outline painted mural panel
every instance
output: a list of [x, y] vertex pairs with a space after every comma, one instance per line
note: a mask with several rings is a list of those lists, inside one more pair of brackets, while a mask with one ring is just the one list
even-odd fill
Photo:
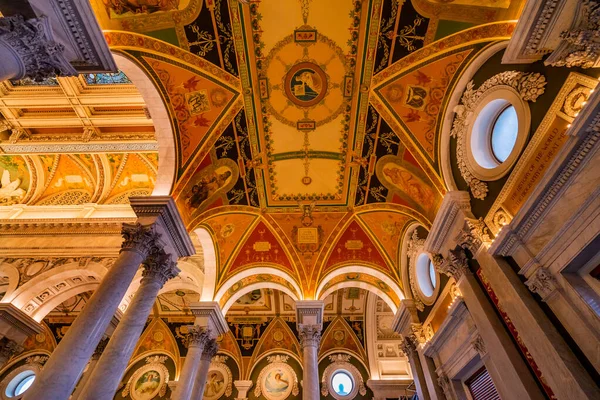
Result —
[[22, 156], [6, 156], [4, 155], [0, 157], [0, 206], [6, 206], [20, 203], [25, 197], [29, 189], [30, 181], [30, 172], [25, 160]]

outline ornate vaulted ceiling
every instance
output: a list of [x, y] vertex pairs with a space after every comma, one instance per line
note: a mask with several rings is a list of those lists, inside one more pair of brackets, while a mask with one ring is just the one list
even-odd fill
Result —
[[[91, 0], [112, 50], [137, 62], [159, 90], [175, 135], [175, 182], [171, 191], [190, 230], [203, 227], [209, 231], [217, 246], [216, 292], [224, 285], [235, 290], [267, 279], [280, 284], [294, 296], [310, 298], [348, 280], [376, 287], [394, 302], [398, 303], [400, 240], [413, 223], [429, 228], [446, 190], [440, 166], [440, 131], [445, 107], [456, 80], [477, 54], [492, 43], [510, 37], [515, 22], [499, 22], [517, 17], [522, 1], [334, 0], [251, 0], [183, 0], [142, 6], [140, 2]], [[282, 272], [292, 280], [270, 273], [256, 274], [231, 282], [236, 273], [258, 266]], [[322, 279], [332, 272], [360, 264], [376, 274], [358, 271]], [[60, 156], [59, 164], [86, 165], [74, 156]], [[129, 164], [153, 161], [144, 154], [129, 157]], [[120, 183], [112, 186], [102, 198], [117, 198]]]

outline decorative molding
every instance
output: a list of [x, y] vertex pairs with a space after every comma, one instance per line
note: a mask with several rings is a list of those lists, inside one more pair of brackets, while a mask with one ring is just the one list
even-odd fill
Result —
[[587, 68], [598, 67], [600, 64], [600, 37], [598, 33], [600, 30], [600, 2], [589, 0], [584, 0], [578, 3], [573, 23], [570, 29], [560, 33], [561, 42], [548, 58], [543, 62], [547, 65], [558, 67], [566, 67], [570, 68], [574, 67]]
[[525, 283], [531, 292], [538, 294], [542, 299], [545, 303], [549, 299], [551, 295], [555, 293], [558, 289], [559, 285], [558, 283], [550, 271], [543, 267], [539, 267], [530, 277]]
[[439, 254], [435, 255], [432, 259], [435, 268], [438, 272], [446, 275], [458, 282], [462, 276], [470, 272], [468, 264], [468, 258], [463, 248], [457, 248], [449, 251], [448, 257], [445, 259]]
[[[0, 144], [0, 147], [5, 154], [43, 154], [56, 153], [60, 154], [77, 153], [105, 153], [109, 152], [114, 153], [149, 152], [153, 152], [158, 151], [158, 143], [154, 140], [146, 142], [129, 142], [107, 143], [95, 143], [93, 140], [85, 143], [56, 143], [34, 144], [14, 144], [12, 134], [9, 140], [11, 144]], [[23, 139], [20, 135], [17, 139]]]
[[10, 303], [0, 303], [0, 322], [7, 325], [16, 330], [23, 339], [37, 334], [43, 332], [43, 327], [25, 312]]
[[489, 230], [482, 217], [478, 219], [466, 218], [464, 227], [459, 233], [456, 239], [457, 243], [464, 249], [468, 249], [474, 256], [483, 244], [487, 247], [493, 242], [489, 235]]
[[538, 73], [527, 73], [516, 71], [506, 71], [493, 76], [486, 81], [478, 88], [474, 90], [474, 81], [469, 81], [459, 104], [454, 108], [455, 116], [449, 136], [455, 138], [457, 145], [456, 152], [458, 167], [463, 178], [468, 185], [473, 196], [477, 199], [483, 200], [487, 196], [488, 188], [486, 183], [476, 178], [467, 160], [467, 154], [470, 150], [470, 145], [467, 141], [469, 125], [476, 116], [474, 111], [486, 93], [499, 87], [509, 87], [516, 91], [522, 100], [534, 102], [545, 91], [546, 80], [544, 76]]

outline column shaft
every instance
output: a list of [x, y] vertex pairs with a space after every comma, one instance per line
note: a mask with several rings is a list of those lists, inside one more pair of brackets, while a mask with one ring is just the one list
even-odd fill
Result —
[[193, 400], [202, 400], [203, 398], [208, 375], [209, 370], [212, 358], [217, 354], [218, 350], [218, 344], [216, 343], [216, 339], [210, 339], [206, 344], [200, 360], [200, 362], [197, 374], [195, 378], [195, 381], [191, 398]]
[[192, 395], [194, 386], [200, 365], [202, 353], [208, 338], [206, 331], [194, 325], [190, 330], [186, 338], [188, 349], [183, 368], [178, 381], [176, 389], [172, 396], [172, 400], [189, 400]]
[[82, 312], [71, 326], [45, 365], [42, 371], [31, 388], [25, 394], [23, 400], [36, 400], [45, 398], [56, 400], [65, 400], [69, 398], [82, 372], [107, 328], [119, 305], [140, 264], [146, 258], [146, 253], [128, 249], [121, 252], [117, 260], [107, 273]]
[[305, 400], [320, 399], [320, 391], [318, 365], [318, 353], [320, 341], [320, 332], [322, 327], [319, 325], [299, 325], [299, 333], [300, 341], [303, 351], [303, 399]]
[[538, 366], [544, 377], [558, 399], [595, 399], [600, 398], [600, 391], [589, 375], [581, 365], [557, 330], [535, 301], [525, 285], [521, 281], [505, 260], [493, 257], [484, 249], [477, 253], [476, 258], [504, 310], [511, 319], [522, 340]]
[[484, 343], [489, 359], [486, 364], [490, 362], [494, 366], [488, 370], [498, 390], [503, 398], [528, 399], [540, 399], [544, 398], [528, 368], [495, 312], [475, 278], [470, 272], [466, 272], [459, 280], [457, 285], [462, 294], [463, 298], [471, 316]]
[[175, 276], [179, 272], [171, 260], [169, 255], [163, 254], [152, 258], [144, 266], [144, 273], [141, 284], [121, 321], [117, 327], [81, 395], [81, 400], [109, 400], [113, 398], [122, 377], [148, 317], [159, 291], [167, 280]]
[[425, 382], [425, 379], [420, 359], [415, 347], [410, 338], [406, 337], [405, 336], [403, 344], [404, 348], [403, 349], [404, 353], [407, 355], [412, 372], [417, 395], [419, 399], [428, 400], [430, 399], [429, 391]]

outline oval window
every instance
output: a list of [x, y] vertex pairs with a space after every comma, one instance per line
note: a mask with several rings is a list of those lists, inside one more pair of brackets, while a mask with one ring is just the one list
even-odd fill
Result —
[[422, 253], [417, 257], [416, 266], [416, 276], [418, 285], [423, 295], [427, 297], [431, 297], [434, 293], [436, 285], [436, 273], [432, 263], [427, 254]]
[[34, 382], [36, 377], [34, 370], [27, 370], [20, 373], [13, 378], [7, 386], [5, 393], [7, 397], [12, 397], [19, 396], [29, 389]]
[[505, 162], [507, 160], [515, 146], [518, 133], [518, 118], [514, 106], [510, 105], [499, 113], [493, 124], [491, 132], [491, 144], [492, 152], [497, 161], [501, 163]]
[[354, 388], [354, 382], [349, 373], [345, 371], [336, 371], [332, 376], [331, 382], [332, 388], [335, 393], [340, 396], [347, 396], [351, 394]]

